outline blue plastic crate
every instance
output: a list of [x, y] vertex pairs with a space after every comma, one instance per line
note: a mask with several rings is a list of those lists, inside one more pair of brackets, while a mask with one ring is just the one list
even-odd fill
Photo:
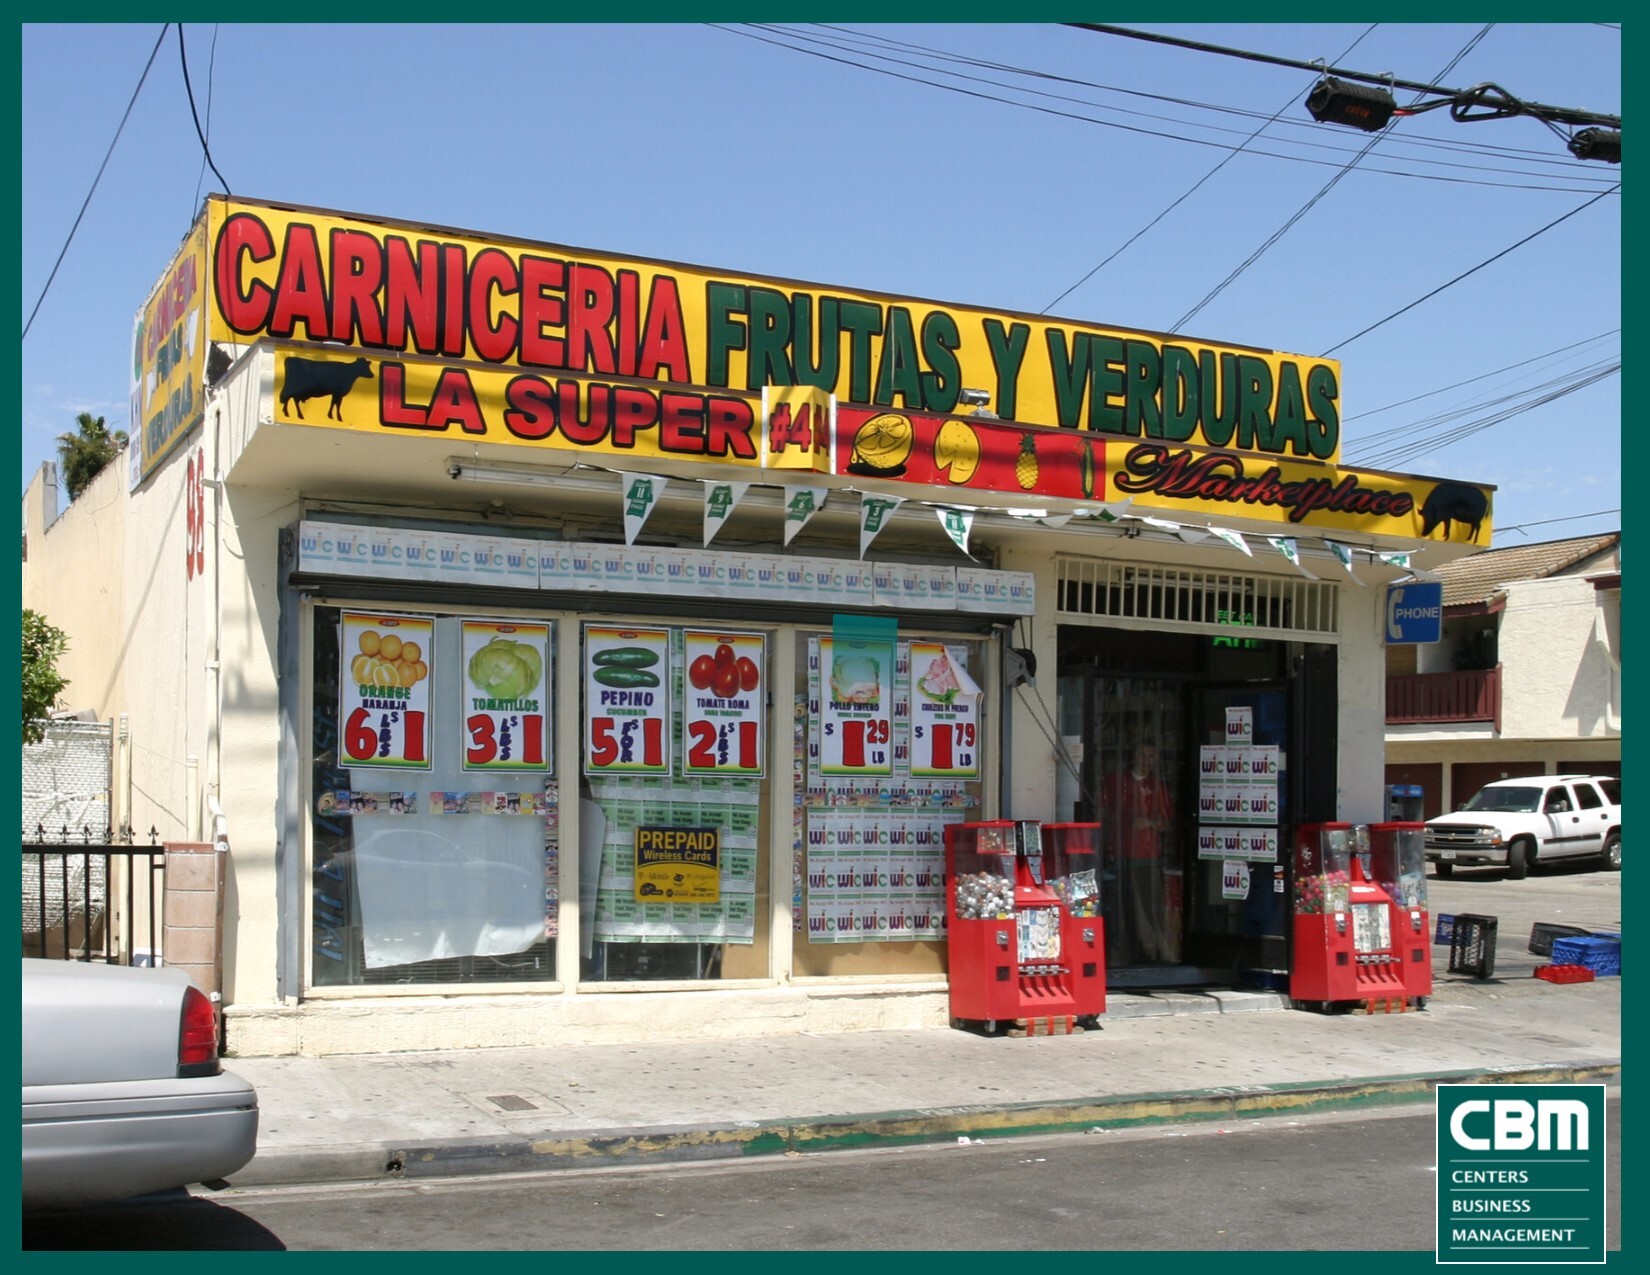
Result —
[[1553, 963], [1580, 965], [1592, 970], [1597, 975], [1619, 975], [1621, 971], [1620, 948], [1619, 940], [1596, 937], [1556, 938], [1552, 946]]

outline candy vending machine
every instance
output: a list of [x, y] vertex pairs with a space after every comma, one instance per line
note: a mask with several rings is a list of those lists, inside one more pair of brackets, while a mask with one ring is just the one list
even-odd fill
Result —
[[950, 1010], [953, 1027], [979, 1025], [990, 1034], [1005, 1026], [1011, 1036], [1075, 1033], [1104, 1010], [1104, 942], [1097, 868], [1098, 824], [1041, 824], [1035, 821], [989, 821], [949, 825], [946, 829]]
[[[1289, 993], [1295, 1007], [1325, 1011], [1362, 1005], [1369, 1012], [1424, 1006], [1425, 993], [1416, 993], [1405, 972], [1413, 957], [1411, 909], [1404, 908], [1371, 876], [1377, 876], [1375, 842], [1366, 828], [1345, 823], [1302, 824], [1297, 833], [1294, 847], [1293, 932]], [[1393, 890], [1400, 888], [1394, 872]]]
[[1400, 959], [1397, 970], [1402, 996], [1417, 1009], [1423, 1008], [1432, 991], [1431, 938], [1426, 883], [1425, 826], [1423, 822], [1403, 821], [1370, 824], [1368, 832], [1371, 872], [1374, 882], [1387, 896], [1392, 906], [1392, 949]]

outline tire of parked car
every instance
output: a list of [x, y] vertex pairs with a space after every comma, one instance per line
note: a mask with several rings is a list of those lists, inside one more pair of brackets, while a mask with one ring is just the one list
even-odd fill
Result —
[[1615, 872], [1620, 870], [1621, 862], [1620, 837], [1618, 833], [1612, 833], [1606, 839], [1601, 855], [1601, 870], [1608, 872]]
[[1534, 856], [1532, 843], [1527, 838], [1517, 838], [1508, 847], [1508, 879], [1513, 880], [1523, 880], [1526, 876]]

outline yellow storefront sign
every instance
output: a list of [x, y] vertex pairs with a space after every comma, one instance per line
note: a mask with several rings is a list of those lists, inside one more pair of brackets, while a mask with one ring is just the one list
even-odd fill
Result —
[[[262, 338], [341, 344], [377, 352], [517, 369], [551, 385], [562, 375], [665, 383], [712, 398], [758, 395], [764, 387], [812, 386], [848, 402], [914, 412], [955, 413], [967, 389], [980, 393], [998, 418], [1119, 438], [1159, 437], [1193, 446], [1242, 447], [1278, 456], [1334, 462], [1341, 449], [1340, 367], [1334, 360], [763, 277], [213, 196], [206, 212], [211, 249], [211, 339], [237, 346]], [[544, 417], [541, 387], [527, 381], [519, 389], [523, 418]]]

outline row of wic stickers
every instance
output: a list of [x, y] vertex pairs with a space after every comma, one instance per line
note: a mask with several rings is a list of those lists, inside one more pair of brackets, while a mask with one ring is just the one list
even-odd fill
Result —
[[1606, 1260], [1606, 1155], [1605, 1084], [1515, 1084], [1440, 1084], [1436, 1088], [1436, 1257], [1439, 1264], [1603, 1264]]

